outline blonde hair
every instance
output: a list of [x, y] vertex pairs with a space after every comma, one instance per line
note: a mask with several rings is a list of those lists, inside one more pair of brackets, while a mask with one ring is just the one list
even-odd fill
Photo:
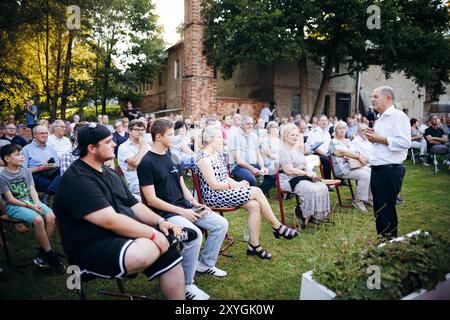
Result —
[[348, 130], [346, 129], [348, 128], [347, 124], [344, 121], [340, 120], [336, 122], [333, 128], [334, 132], [336, 132], [337, 127], [340, 125], [344, 127], [344, 129]]
[[203, 130], [202, 135], [202, 144], [204, 147], [209, 144], [216, 134], [219, 133], [221, 134], [221, 129], [214, 125], [209, 125]]
[[286, 142], [286, 138], [292, 131], [297, 130], [298, 132], [298, 128], [295, 124], [291, 123], [289, 124], [284, 125], [282, 129], [281, 130], [281, 137], [283, 142]]

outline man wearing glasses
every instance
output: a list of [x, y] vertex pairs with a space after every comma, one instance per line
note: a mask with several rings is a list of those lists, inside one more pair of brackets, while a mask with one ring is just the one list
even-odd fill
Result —
[[53, 124], [51, 128], [52, 132], [48, 139], [48, 145], [54, 149], [55, 149], [58, 155], [58, 158], [60, 158], [67, 152], [72, 150], [72, 145], [69, 139], [64, 136], [66, 129], [65, 124], [63, 120], [56, 120]]
[[15, 125], [15, 124], [10, 123], [5, 126], [5, 133], [0, 139], [9, 141], [12, 144], [17, 144], [21, 146], [22, 147], [26, 146], [28, 143], [24, 138], [18, 135], [17, 134], [17, 129]]
[[35, 137], [34, 140], [23, 148], [24, 162], [23, 167], [31, 169], [36, 188], [38, 192], [43, 192], [44, 196], [40, 201], [46, 204], [48, 203], [48, 196], [53, 196], [60, 182], [61, 177], [59, 171], [60, 160], [55, 149], [47, 144], [49, 134], [48, 130], [45, 126], [39, 125], [33, 128], [33, 132]]
[[120, 145], [118, 151], [118, 164], [123, 172], [129, 188], [134, 197], [139, 201], [141, 201], [139, 182], [137, 174], [137, 167], [149, 149], [149, 145], [144, 138], [145, 130], [145, 125], [142, 121], [135, 119], [130, 122], [129, 127], [129, 139]]

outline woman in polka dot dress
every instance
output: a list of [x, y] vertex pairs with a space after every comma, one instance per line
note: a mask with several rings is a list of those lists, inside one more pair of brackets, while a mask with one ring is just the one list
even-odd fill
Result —
[[209, 126], [202, 132], [202, 140], [205, 148], [199, 152], [196, 163], [196, 172], [199, 178], [203, 200], [207, 206], [219, 208], [235, 207], [240, 206], [249, 212], [248, 224], [249, 230], [249, 240], [247, 254], [256, 256], [263, 259], [269, 259], [272, 257], [269, 252], [261, 248], [259, 243], [261, 224], [261, 214], [272, 226], [273, 233], [276, 238], [294, 239], [298, 234], [297, 230], [282, 225], [275, 216], [266, 198], [260, 189], [256, 187], [250, 187], [247, 181], [243, 181], [237, 182], [229, 177], [224, 157], [219, 153], [223, 146], [223, 140], [221, 130], [214, 126]]

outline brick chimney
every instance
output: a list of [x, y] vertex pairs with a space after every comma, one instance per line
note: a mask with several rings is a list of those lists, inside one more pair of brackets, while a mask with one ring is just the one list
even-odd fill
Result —
[[182, 71], [183, 69], [182, 88], [182, 110], [185, 116], [192, 115], [199, 117], [203, 113], [209, 114], [213, 112], [217, 112], [217, 81], [214, 76], [214, 67], [206, 65], [206, 57], [202, 54], [203, 48], [204, 23], [201, 14], [201, 6], [202, 0], [185, 0], [185, 21]]

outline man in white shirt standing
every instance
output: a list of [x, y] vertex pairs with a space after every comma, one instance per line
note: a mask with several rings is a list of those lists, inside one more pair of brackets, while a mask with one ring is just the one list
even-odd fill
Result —
[[331, 136], [329, 132], [328, 119], [326, 115], [322, 115], [319, 120], [318, 126], [316, 128], [312, 129], [308, 136], [306, 143], [307, 149], [306, 151], [310, 151], [310, 152], [319, 156], [323, 169], [324, 179], [331, 179], [331, 168], [329, 163], [328, 154], [328, 148], [331, 140]]
[[377, 233], [385, 238], [397, 237], [398, 228], [398, 224], [396, 208], [396, 198], [401, 189], [405, 169], [402, 163], [406, 159], [408, 150], [411, 145], [411, 139], [409, 118], [401, 111], [395, 108], [394, 104], [395, 96], [393, 89], [387, 86], [382, 86], [374, 90], [372, 94], [371, 101], [374, 108], [379, 114], [379, 118], [375, 123], [374, 128], [367, 128], [365, 131], [368, 140], [374, 143], [370, 160], [371, 168], [371, 181], [370, 181], [374, 204], [373, 207], [376, 223]]
[[260, 115], [260, 119], [261, 117], [264, 121], [265, 125], [266, 128], [268, 122], [270, 121], [270, 117], [273, 116], [273, 115], [276, 110], [275, 104], [272, 110], [269, 107], [269, 105], [267, 105], [261, 110]]
[[48, 145], [55, 149], [60, 159], [65, 153], [72, 150], [72, 145], [69, 139], [64, 136], [66, 128], [63, 120], [56, 120], [52, 125], [51, 129], [52, 133], [48, 139]]
[[128, 184], [129, 189], [135, 198], [139, 201], [141, 201], [139, 182], [136, 169], [142, 159], [149, 150], [149, 146], [144, 137], [145, 129], [145, 125], [142, 121], [135, 119], [130, 122], [129, 127], [129, 139], [120, 145], [118, 149], [118, 164], [122, 170], [125, 178]]

